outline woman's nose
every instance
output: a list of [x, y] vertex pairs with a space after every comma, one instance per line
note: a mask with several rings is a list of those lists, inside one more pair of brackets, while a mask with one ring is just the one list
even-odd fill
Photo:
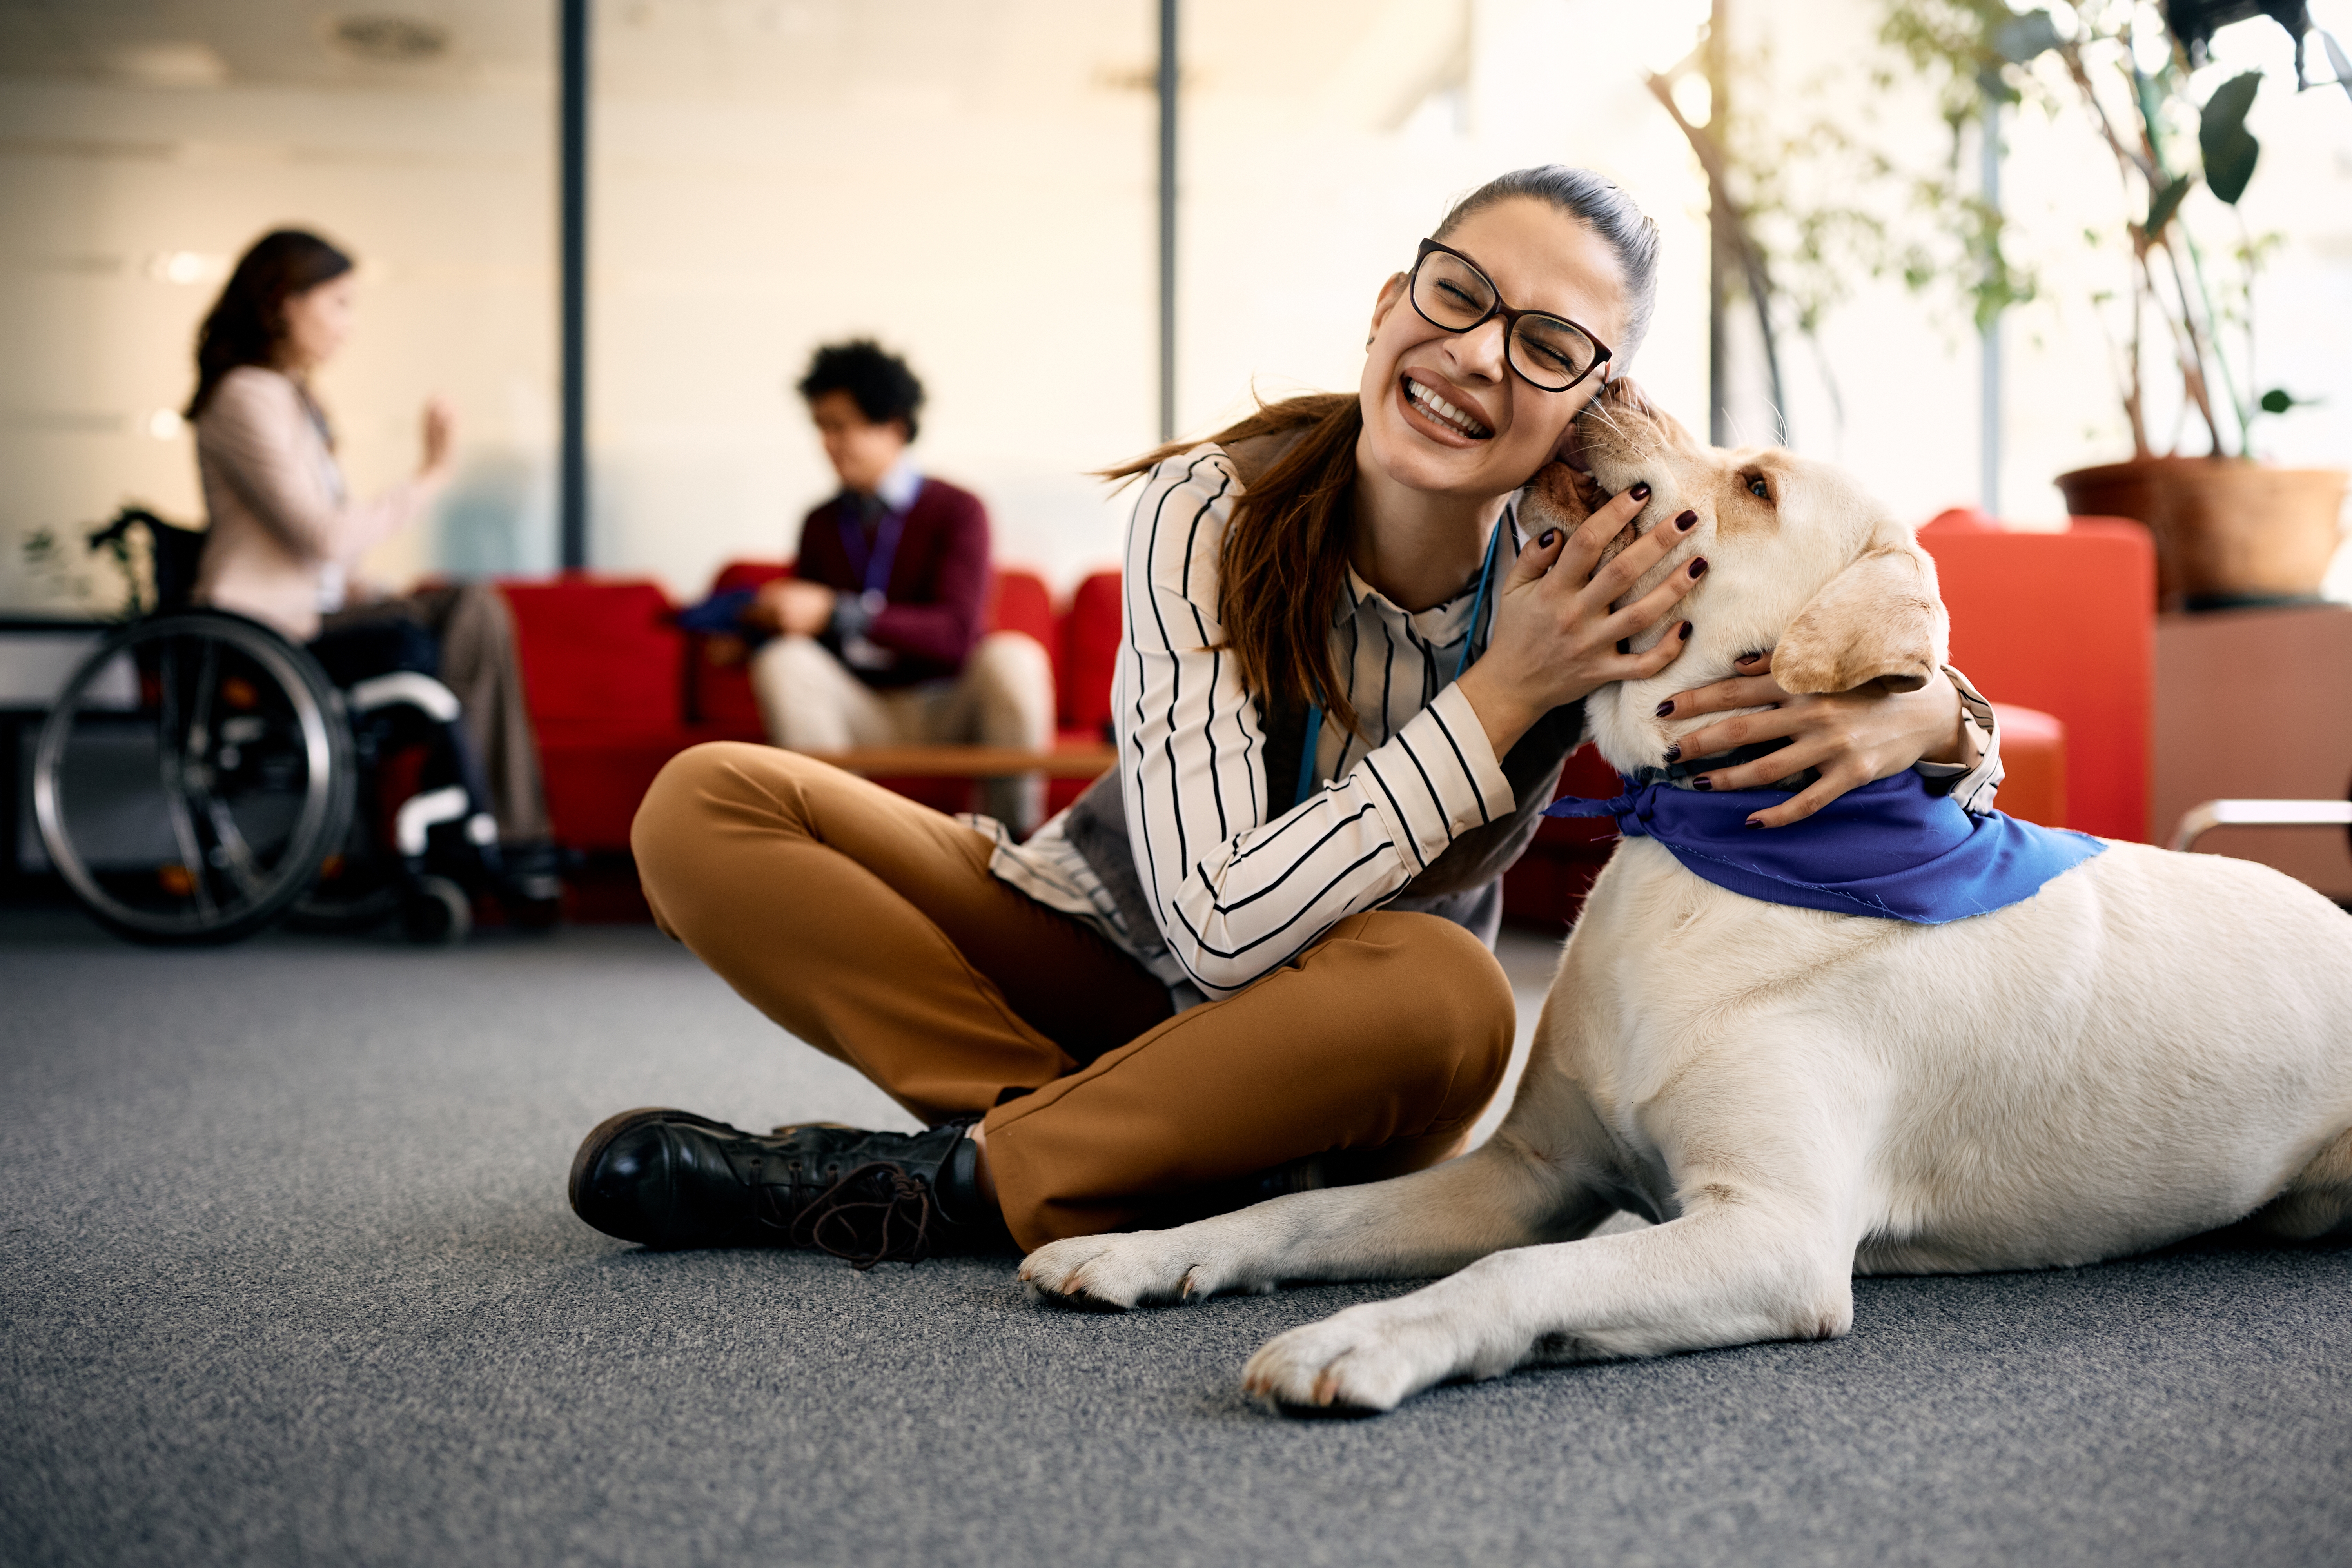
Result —
[[1501, 318], [1491, 319], [1468, 331], [1454, 335], [1451, 345], [1456, 361], [1466, 370], [1493, 380], [1501, 380], [1506, 369], [1505, 331]]

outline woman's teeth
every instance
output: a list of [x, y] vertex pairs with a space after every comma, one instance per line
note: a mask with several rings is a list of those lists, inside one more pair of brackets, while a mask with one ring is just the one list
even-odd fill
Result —
[[1409, 378], [1404, 383], [1408, 396], [1425, 413], [1454, 427], [1473, 439], [1489, 438], [1494, 433], [1470, 415], [1444, 399], [1423, 384]]

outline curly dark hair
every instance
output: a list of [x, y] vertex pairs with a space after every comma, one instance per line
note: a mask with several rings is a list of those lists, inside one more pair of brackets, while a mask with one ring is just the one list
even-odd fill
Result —
[[283, 310], [287, 300], [353, 270], [353, 258], [331, 244], [307, 231], [286, 229], [266, 234], [244, 254], [197, 333], [196, 351], [198, 383], [184, 415], [192, 421], [203, 412], [221, 381], [236, 367], [272, 364], [284, 331]]
[[918, 416], [925, 396], [923, 386], [902, 358], [887, 353], [871, 340], [861, 339], [818, 348], [806, 374], [796, 385], [801, 396], [811, 402], [833, 391], [847, 391], [866, 419], [876, 424], [901, 421], [911, 442], [919, 431]]

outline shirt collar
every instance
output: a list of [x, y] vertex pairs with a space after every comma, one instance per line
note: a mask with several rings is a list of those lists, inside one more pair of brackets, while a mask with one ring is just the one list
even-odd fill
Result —
[[910, 457], [902, 456], [876, 487], [876, 495], [892, 512], [903, 515], [911, 508], [924, 483], [924, 476]]

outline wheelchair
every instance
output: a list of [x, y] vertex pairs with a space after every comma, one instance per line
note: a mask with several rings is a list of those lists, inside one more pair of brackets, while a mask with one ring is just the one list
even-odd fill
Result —
[[131, 941], [154, 944], [227, 943], [279, 922], [323, 931], [371, 930], [397, 915], [412, 940], [454, 944], [470, 933], [474, 894], [498, 895], [517, 924], [546, 924], [552, 901], [515, 899], [501, 873], [495, 821], [451, 691], [425, 673], [400, 668], [337, 685], [316, 657], [263, 624], [226, 611], [188, 607], [204, 535], [128, 508], [89, 540], [128, 562], [127, 532], [143, 528], [150, 541], [153, 595], [133, 590], [132, 619], [92, 651], [71, 673], [37, 735], [30, 783], [34, 816], [46, 855], [72, 894], [101, 926]]

